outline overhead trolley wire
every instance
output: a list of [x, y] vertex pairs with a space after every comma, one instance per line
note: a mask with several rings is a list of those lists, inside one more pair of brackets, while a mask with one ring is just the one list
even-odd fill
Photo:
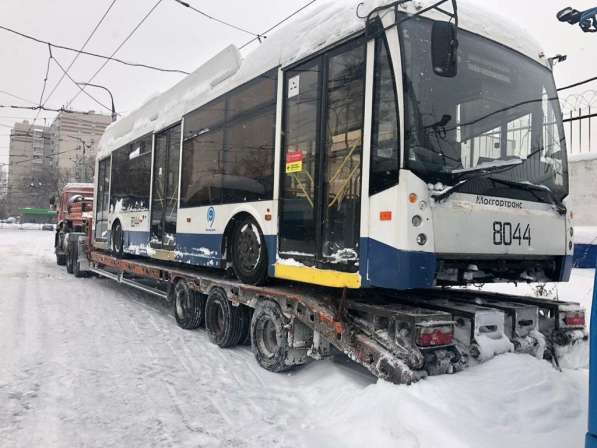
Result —
[[[136, 32], [155, 10], [164, 0], [158, 0], [152, 7], [137, 24], [131, 31], [127, 36], [117, 47], [112, 53], [88, 80], [85, 84], [91, 83], [95, 78], [106, 66], [112, 59], [116, 54]], [[77, 93], [67, 104], [70, 105], [80, 95], [81, 91], [85, 91], [86, 86], [83, 86], [82, 90]]]
[[[312, 0], [301, 7], [262, 33], [258, 35], [260, 38], [267, 38], [266, 35], [284, 23], [304, 10], [317, 1], [318, 0]], [[243, 49], [252, 43], [258, 40], [261, 41], [258, 37], [255, 37], [239, 47], [239, 51]]]
[[54, 48], [65, 50], [85, 55], [108, 60], [109, 61], [113, 61], [124, 65], [149, 69], [162, 72], [183, 74], [187, 75], [190, 73], [182, 70], [162, 68], [146, 64], [127, 61], [117, 58], [87, 51], [78, 50], [78, 49], [54, 43], [23, 33], [2, 25], [0, 25], [0, 29], [20, 36], [38, 43], [51, 46]]
[[181, 0], [173, 0], [183, 6], [188, 8], [209, 19], [239, 31], [255, 36], [255, 39], [261, 39], [262, 35], [255, 33], [241, 27], [225, 21], [221, 19], [215, 17], [203, 11], [198, 9], [189, 3], [185, 1]]
[[590, 78], [582, 81], [571, 84], [557, 89], [559, 91], [561, 91], [569, 89], [583, 85], [597, 80], [597, 76]]
[[[82, 52], [95, 34], [105, 19], [117, 0], [113, 0], [110, 4], [87, 38], [66, 69], [64, 70], [62, 75], [44, 101], [41, 105], [45, 105], [49, 101], [68, 73], [82, 53]], [[62, 68], [57, 60], [56, 62], [62, 70]], [[72, 78], [68, 77], [72, 80]]]

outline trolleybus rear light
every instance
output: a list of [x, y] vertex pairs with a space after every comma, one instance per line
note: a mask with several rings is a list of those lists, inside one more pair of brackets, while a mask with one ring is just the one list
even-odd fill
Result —
[[443, 326], [420, 327], [417, 330], [417, 335], [416, 342], [419, 347], [430, 347], [450, 345], [453, 341], [453, 327], [450, 325], [441, 325]]
[[413, 193], [412, 192], [409, 196], [409, 202], [412, 204], [416, 204], [418, 198], [417, 194]]
[[427, 237], [425, 234], [421, 233], [416, 238], [416, 242], [421, 246], [425, 245], [427, 241]]
[[563, 319], [564, 324], [568, 327], [585, 327], [585, 312], [572, 312], [570, 313], [566, 313]]
[[380, 214], [380, 221], [391, 221], [392, 219], [392, 212], [390, 211], [381, 211]]

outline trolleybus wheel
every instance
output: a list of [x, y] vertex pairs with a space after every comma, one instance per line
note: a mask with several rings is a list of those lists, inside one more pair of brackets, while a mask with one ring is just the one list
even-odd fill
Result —
[[226, 296], [225, 292], [218, 288], [214, 288], [208, 295], [205, 307], [205, 323], [210, 341], [222, 348], [232, 347], [238, 344], [242, 335], [242, 327], [241, 306], [233, 306]]
[[232, 265], [234, 272], [238, 279], [247, 284], [260, 285], [264, 283], [267, 277], [267, 250], [263, 233], [253, 218], [247, 216], [240, 219], [236, 224], [233, 231], [231, 248], [232, 256]]
[[112, 228], [112, 232], [111, 236], [112, 242], [112, 251], [117, 257], [122, 258], [123, 254], [123, 233], [122, 226], [120, 221], [116, 221]]
[[177, 323], [182, 329], [195, 329], [200, 327], [203, 321], [205, 300], [203, 295], [191, 290], [183, 280], [177, 282], [174, 288], [174, 316]]

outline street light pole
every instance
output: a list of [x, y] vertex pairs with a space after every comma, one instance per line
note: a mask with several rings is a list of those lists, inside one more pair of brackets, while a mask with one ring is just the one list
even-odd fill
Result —
[[78, 85], [85, 86], [89, 86], [99, 88], [104, 90], [107, 91], [110, 96], [111, 100], [112, 120], [114, 123], [117, 119], [117, 114], [115, 109], [114, 100], [113, 96], [110, 90], [104, 86], [88, 83], [77, 83]]

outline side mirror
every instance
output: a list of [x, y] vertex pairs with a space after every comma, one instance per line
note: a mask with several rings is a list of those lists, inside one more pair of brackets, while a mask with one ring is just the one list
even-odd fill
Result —
[[431, 44], [432, 62], [434, 73], [439, 76], [446, 77], [455, 77], [457, 74], [457, 50], [458, 46], [457, 33], [457, 28], [453, 23], [447, 22], [435, 21], [432, 30], [432, 40]]

